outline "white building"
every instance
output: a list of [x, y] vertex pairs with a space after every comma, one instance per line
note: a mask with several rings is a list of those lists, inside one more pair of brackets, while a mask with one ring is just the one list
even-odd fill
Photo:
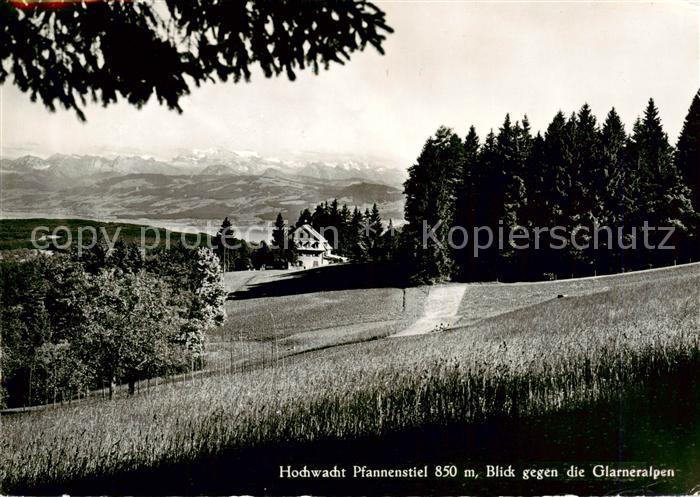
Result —
[[296, 229], [293, 234], [293, 238], [298, 256], [298, 260], [297, 265], [306, 269], [318, 267], [339, 262], [344, 262], [345, 258], [338, 256], [332, 254], [332, 246], [321, 234], [308, 224], [304, 224]]

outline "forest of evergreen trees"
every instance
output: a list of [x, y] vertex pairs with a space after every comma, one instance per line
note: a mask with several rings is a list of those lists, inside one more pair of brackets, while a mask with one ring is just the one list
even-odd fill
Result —
[[323, 235], [333, 247], [333, 253], [354, 262], [387, 262], [392, 259], [394, 250], [392, 243], [395, 232], [391, 219], [385, 230], [377, 204], [373, 204], [371, 209], [367, 206], [363, 212], [357, 205], [352, 210], [345, 204], [341, 205], [336, 198], [329, 202], [321, 202], [312, 211], [307, 208], [301, 211], [297, 221], [290, 226], [283, 220], [281, 213], [277, 217], [272, 235], [272, 245], [274, 249], [285, 248], [283, 257], [291, 262], [295, 259], [295, 247], [291, 240], [295, 229], [307, 224]]
[[295, 263], [297, 258], [295, 245], [292, 240], [294, 231], [305, 224], [310, 225], [324, 236], [332, 246], [334, 254], [344, 257], [353, 262], [388, 262], [393, 259], [398, 239], [391, 220], [384, 226], [379, 209], [376, 203], [362, 211], [357, 205], [351, 210], [347, 204], [340, 205], [337, 199], [320, 203], [312, 210], [307, 208], [301, 211], [296, 222], [291, 224], [285, 221], [281, 213], [278, 214], [271, 233], [271, 239], [260, 243], [258, 247], [251, 246], [248, 242], [236, 237], [234, 227], [227, 216], [212, 241], [213, 247], [225, 271], [230, 271], [267, 268], [287, 268]]
[[[544, 133], [533, 134], [527, 118], [513, 122], [508, 114], [501, 127], [481, 140], [472, 126], [464, 140], [444, 126], [427, 140], [405, 183], [405, 225], [402, 231], [401, 248], [396, 255], [417, 283], [453, 278], [467, 280], [520, 280], [593, 275], [697, 261], [700, 200], [698, 142], [700, 135], [700, 92], [695, 95], [676, 147], [671, 145], [662, 125], [657, 108], [652, 98], [628, 135], [616, 110], [611, 108], [601, 126], [587, 104], [568, 117], [558, 111]], [[494, 235], [494, 242], [487, 246], [489, 231]], [[499, 233], [505, 233], [505, 240], [499, 240]]]
[[616, 110], [611, 108], [601, 125], [587, 104], [568, 116], [558, 111], [544, 132], [533, 133], [527, 117], [515, 122], [507, 114], [501, 127], [481, 140], [472, 126], [464, 140], [449, 128], [441, 127], [427, 140], [404, 185], [406, 224], [394, 228], [391, 219], [385, 227], [376, 203], [371, 209], [350, 208], [336, 199], [302, 211], [296, 223], [290, 225], [278, 214], [270, 245], [230, 258], [230, 269], [254, 267], [294, 261], [294, 245], [288, 241], [295, 228], [307, 223], [323, 234], [334, 247], [334, 253], [355, 262], [395, 263], [396, 269], [416, 284], [452, 279], [471, 281], [490, 280], [513, 281], [588, 276], [691, 262], [699, 259], [700, 195], [699, 179], [700, 91], [694, 97], [675, 148], [670, 143], [652, 98], [628, 135]]
[[377, 204], [373, 204], [372, 208], [367, 208], [363, 211], [356, 205], [351, 211], [346, 204], [340, 205], [336, 198], [329, 202], [319, 203], [312, 212], [308, 209], [302, 211], [294, 227], [298, 227], [306, 224], [310, 225], [324, 236], [334, 248], [334, 253], [356, 262], [374, 262], [387, 261], [391, 255], [391, 245], [384, 239], [394, 231], [390, 220], [386, 233]]

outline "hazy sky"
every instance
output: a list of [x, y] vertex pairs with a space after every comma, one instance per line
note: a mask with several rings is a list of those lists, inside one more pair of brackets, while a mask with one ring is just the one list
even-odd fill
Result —
[[212, 84], [196, 89], [182, 101], [182, 116], [152, 102], [140, 111], [123, 103], [106, 109], [93, 105], [88, 108], [86, 125], [66, 110], [52, 114], [7, 83], [1, 87], [2, 118], [0, 143], [6, 156], [29, 150], [34, 153], [115, 151], [151, 154], [166, 158], [185, 148], [223, 147], [234, 150], [255, 150], [267, 155], [283, 155], [297, 150], [365, 154], [383, 157], [404, 168], [414, 160], [426, 138], [442, 123], [464, 134], [473, 123], [482, 137], [491, 128], [497, 128], [508, 111], [516, 119], [527, 113], [535, 130], [543, 130], [558, 109], [570, 112], [588, 101], [600, 120], [614, 105], [629, 128], [650, 97], [657, 101], [665, 127], [674, 144], [693, 95], [700, 85], [699, 8], [697, 2], [481, 2], [379, 2], [395, 32], [387, 40], [385, 57], [370, 48], [354, 56], [346, 66], [335, 66], [317, 76], [303, 72], [293, 84], [284, 77], [268, 80], [257, 72], [249, 84]]

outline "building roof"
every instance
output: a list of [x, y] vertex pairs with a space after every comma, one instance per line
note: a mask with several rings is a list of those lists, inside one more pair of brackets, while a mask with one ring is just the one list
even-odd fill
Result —
[[326, 252], [332, 248], [327, 239], [311, 226], [309, 224], [305, 224], [295, 229], [293, 237], [298, 250], [320, 252]]

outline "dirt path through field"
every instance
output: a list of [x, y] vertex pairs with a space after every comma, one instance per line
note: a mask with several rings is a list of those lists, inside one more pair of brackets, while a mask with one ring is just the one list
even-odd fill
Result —
[[390, 336], [392, 338], [426, 334], [441, 328], [447, 328], [456, 322], [459, 317], [457, 313], [466, 290], [467, 284], [450, 284], [431, 287], [425, 301], [423, 315], [413, 324], [400, 332]]

